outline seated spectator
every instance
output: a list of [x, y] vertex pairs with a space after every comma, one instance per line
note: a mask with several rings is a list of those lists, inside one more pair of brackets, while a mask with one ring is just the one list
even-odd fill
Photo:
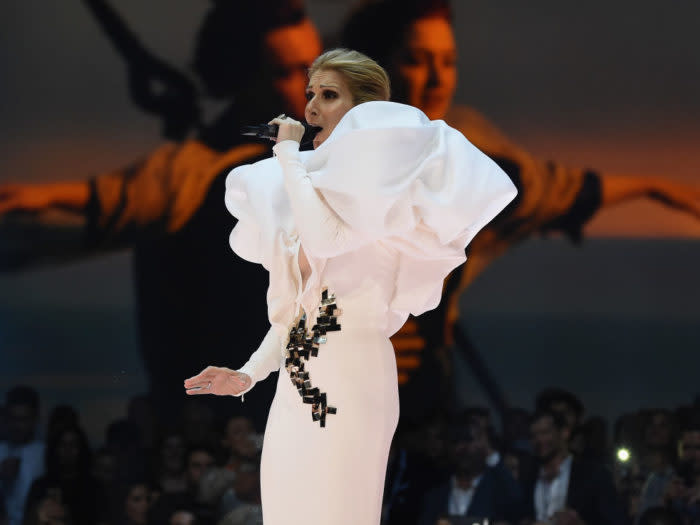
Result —
[[59, 489], [52, 489], [33, 504], [29, 505], [25, 514], [23, 525], [73, 525], [73, 523], [69, 507], [62, 501], [62, 497]]
[[[259, 465], [256, 463], [249, 462], [241, 465], [233, 486], [238, 502], [234, 508], [225, 514], [223, 518], [219, 521], [219, 525], [239, 525], [258, 524], [262, 525], [262, 512], [260, 488], [260, 480]], [[293, 512], [294, 508], [289, 510]]]
[[460, 417], [466, 419], [473, 419], [479, 423], [486, 434], [487, 444], [487, 465], [492, 467], [501, 463], [501, 455], [498, 448], [499, 444], [492, 421], [490, 411], [484, 407], [469, 407], [460, 412]]
[[80, 426], [78, 414], [74, 407], [67, 405], [56, 405], [51, 411], [48, 417], [46, 439], [50, 440], [52, 435], [56, 432], [61, 430], [65, 427], [73, 427]]
[[0, 483], [9, 525], [21, 525], [23, 518], [26, 499], [33, 481], [44, 473], [44, 443], [38, 439], [39, 395], [33, 388], [25, 386], [17, 386], [7, 391], [5, 404], [7, 435], [7, 440], [0, 442]]
[[643, 412], [643, 423], [642, 435], [643, 443], [642, 456], [643, 468], [647, 473], [656, 472], [665, 472], [676, 463], [678, 436], [678, 423], [673, 413], [666, 409], [654, 409]]
[[236, 480], [241, 469], [249, 471], [252, 465], [256, 469], [260, 462], [260, 456], [262, 445], [262, 436], [256, 433], [252, 420], [242, 416], [235, 416], [228, 420], [224, 428], [224, 432], [221, 444], [226, 457], [225, 467], [209, 469], [202, 478], [200, 484], [200, 500], [218, 505], [219, 513], [222, 517], [240, 505], [241, 501], [235, 490]]
[[97, 512], [97, 486], [91, 474], [91, 453], [86, 435], [79, 426], [69, 426], [55, 427], [47, 442], [45, 461], [46, 473], [34, 481], [27, 497], [26, 510], [34, 508], [52, 494], [64, 505], [74, 525], [92, 525], [96, 522]]
[[611, 474], [598, 464], [573, 457], [570, 453], [568, 440], [570, 435], [571, 422], [566, 420], [563, 413], [549, 410], [538, 410], [533, 416], [531, 422], [531, 438], [534, 454], [540, 465], [537, 477], [526, 484], [527, 489], [526, 497], [529, 508], [530, 518], [543, 523], [566, 523], [574, 525], [620, 525], [625, 522], [624, 513], [614, 486]]
[[675, 419], [670, 411], [663, 409], [655, 409], [648, 413], [643, 433], [644, 445], [642, 460], [642, 472], [646, 474], [646, 479], [641, 492], [638, 512], [642, 513], [648, 508], [663, 505], [665, 490], [675, 475], [675, 469], [677, 438]]
[[536, 397], [535, 408], [538, 411], [547, 410], [560, 413], [564, 418], [571, 435], [582, 423], [585, 407], [578, 397], [569, 391], [559, 388], [548, 388], [539, 392]]
[[123, 484], [119, 489], [115, 491], [115, 498], [113, 506], [113, 511], [110, 517], [110, 525], [146, 525], [149, 523], [148, 516], [152, 501], [152, 492], [150, 484], [144, 481], [138, 480]]
[[141, 448], [140, 441], [139, 430], [137, 426], [131, 422], [125, 419], [120, 419], [112, 422], [107, 427], [105, 434], [105, 446], [110, 452], [114, 454], [117, 460], [117, 476], [118, 480], [148, 479], [149, 475], [149, 466], [147, 453]]
[[252, 420], [242, 416], [237, 416], [228, 420], [224, 429], [224, 435], [222, 441], [222, 446], [226, 455], [226, 469], [236, 473], [240, 465], [246, 462], [254, 461], [259, 456], [262, 446], [262, 436], [256, 434]]
[[410, 419], [400, 420], [390, 451], [385, 482], [382, 512], [382, 523], [388, 525], [401, 525], [415, 521], [421, 510], [423, 497], [427, 491], [441, 482], [449, 473], [446, 463], [445, 442], [445, 421], [443, 416], [438, 414], [424, 425]]
[[176, 510], [171, 516], [168, 522], [168, 525], [199, 525], [195, 514], [188, 510]]
[[199, 491], [200, 481], [204, 475], [215, 463], [215, 453], [207, 446], [192, 446], [186, 455], [186, 468], [185, 472], [186, 484], [185, 490], [178, 492], [162, 493], [151, 509], [151, 519], [156, 523], [166, 523], [175, 511], [185, 508], [194, 510], [198, 518], [209, 516], [215, 510], [201, 501], [199, 497]]
[[518, 449], [506, 449], [502, 455], [501, 468], [507, 469], [511, 477], [520, 484], [524, 480], [531, 479], [535, 470], [535, 461], [531, 454]]
[[520, 408], [512, 407], [507, 410], [503, 417], [503, 433], [502, 440], [504, 448], [508, 448], [512, 450], [518, 450], [529, 453], [531, 450], [529, 430], [530, 414], [527, 410]]
[[190, 446], [195, 445], [204, 445], [211, 448], [217, 447], [219, 443], [219, 439], [215, 430], [215, 415], [211, 407], [203, 400], [189, 397], [184, 402], [180, 416], [181, 420], [179, 427], [183, 430], [186, 443]]
[[97, 523], [108, 523], [110, 512], [110, 499], [117, 483], [117, 459], [114, 453], [108, 449], [103, 447], [96, 451], [93, 458], [91, 471], [92, 477], [95, 483], [96, 498], [95, 507], [97, 510]]
[[187, 491], [186, 464], [186, 455], [187, 449], [184, 437], [179, 431], [171, 431], [164, 434], [161, 439], [159, 444], [156, 448], [156, 455], [154, 463], [153, 472], [154, 478], [164, 494], [177, 493], [181, 493]]
[[638, 525], [684, 525], [679, 515], [674, 511], [670, 509], [662, 507], [654, 507], [646, 510], [641, 516]]
[[665, 492], [665, 502], [680, 514], [686, 524], [696, 525], [700, 524], [700, 420], [696, 417], [694, 421], [688, 422], [682, 431], [679, 443], [679, 465], [677, 474], [668, 485]]
[[[221, 517], [237, 506], [240, 502], [235, 492], [235, 483], [238, 478], [238, 472], [231, 471], [224, 467], [213, 466], [206, 471], [200, 478], [197, 499], [200, 505], [207, 507], [208, 514], [215, 517]], [[239, 466], [239, 471], [247, 465], [244, 463]], [[260, 463], [256, 459], [252, 464], [257, 465]]]
[[466, 516], [477, 519], [488, 518], [492, 524], [504, 521], [514, 522], [521, 518], [522, 496], [519, 488], [505, 468], [491, 467], [487, 466], [488, 440], [482, 421], [472, 418], [468, 420], [461, 419], [451, 425], [449, 431], [449, 457], [451, 461], [452, 473], [451, 477], [435, 487], [425, 495], [419, 521], [420, 525], [435, 525], [441, 517], [453, 517]]
[[601, 463], [609, 463], [611, 456], [608, 441], [608, 426], [606, 420], [599, 416], [594, 416], [588, 418], [579, 428], [583, 438], [583, 446], [580, 453], [581, 456], [587, 459]]

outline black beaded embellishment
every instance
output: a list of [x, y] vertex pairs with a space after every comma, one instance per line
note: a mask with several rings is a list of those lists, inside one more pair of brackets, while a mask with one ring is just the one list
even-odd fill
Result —
[[305, 370], [305, 361], [318, 355], [319, 345], [326, 342], [326, 332], [338, 331], [342, 328], [337, 322], [337, 317], [341, 312], [336, 306], [334, 293], [329, 295], [328, 290], [324, 289], [322, 293], [317, 321], [309, 333], [306, 328], [306, 313], [303, 312], [297, 324], [290, 329], [289, 340], [286, 349], [285, 367], [291, 379], [292, 383], [297, 389], [304, 403], [312, 405], [312, 421], [319, 421], [320, 427], [325, 427], [327, 414], [336, 414], [337, 408], [327, 405], [327, 394], [312, 386], [309, 372]]

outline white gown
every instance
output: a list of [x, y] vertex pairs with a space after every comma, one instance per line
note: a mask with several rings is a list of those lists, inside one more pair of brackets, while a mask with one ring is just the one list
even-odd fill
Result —
[[[396, 362], [389, 337], [401, 327], [409, 314], [418, 315], [439, 305], [444, 277], [465, 260], [465, 248], [469, 241], [517, 195], [514, 185], [498, 166], [443, 121], [430, 121], [417, 108], [389, 102], [367, 102], [350, 109], [322, 146], [311, 152], [299, 152], [297, 142], [284, 141], [273, 147], [276, 157], [234, 169], [227, 177], [225, 203], [238, 222], [230, 237], [231, 248], [243, 258], [261, 264], [269, 271], [268, 312], [271, 328], [258, 349], [240, 370], [250, 375], [254, 384], [279, 369], [277, 391], [270, 410], [263, 444], [261, 478], [264, 524], [269, 525], [378, 525], [388, 452], [399, 414]], [[306, 343], [290, 336], [290, 329], [298, 325], [301, 313], [306, 313]], [[322, 307], [323, 311], [315, 333], [311, 333]], [[247, 329], [233, 324], [233, 330]]]

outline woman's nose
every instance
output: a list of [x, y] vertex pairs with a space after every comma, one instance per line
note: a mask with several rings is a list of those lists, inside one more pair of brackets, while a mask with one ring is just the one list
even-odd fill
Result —
[[312, 100], [311, 99], [307, 104], [306, 109], [306, 113], [313, 116], [317, 115], [317, 108], [313, 98]]
[[435, 61], [431, 61], [428, 68], [428, 85], [432, 87], [436, 87], [441, 85], [442, 81], [440, 67]]

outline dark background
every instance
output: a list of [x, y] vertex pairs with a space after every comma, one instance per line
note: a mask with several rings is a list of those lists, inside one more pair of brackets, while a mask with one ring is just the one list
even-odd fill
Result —
[[[700, 361], [700, 222], [648, 202], [635, 202], [601, 212], [587, 227], [588, 239], [578, 248], [559, 238], [526, 242], [493, 265], [463, 297], [465, 322], [512, 403], [530, 408], [534, 393], [544, 385], [565, 385], [581, 396], [590, 412], [610, 417], [644, 406], [673, 406], [690, 401], [698, 392]], [[700, 2], [592, 1], [581, 3], [553, 1], [454, 1], [460, 73], [456, 102], [476, 106], [515, 139], [539, 156], [607, 171], [666, 176], [700, 185], [700, 34], [697, 30]], [[159, 123], [133, 108], [127, 96], [124, 66], [80, 1], [25, 0], [0, 4], [0, 182], [79, 179], [125, 164], [160, 144]], [[0, 275], [0, 392], [21, 381], [40, 388], [45, 408], [62, 401], [77, 405], [93, 438], [99, 436], [105, 424], [121, 414], [128, 396], [145, 390], [145, 377], [136, 351], [129, 252], [20, 274]], [[183, 69], [188, 65], [194, 34], [209, 3], [202, 0], [122, 0], [113, 3], [146, 45], [162, 58]], [[311, 15], [329, 42], [352, 2], [307, 1]], [[466, 385], [465, 396], [476, 402], [484, 398], [475, 385]]]

